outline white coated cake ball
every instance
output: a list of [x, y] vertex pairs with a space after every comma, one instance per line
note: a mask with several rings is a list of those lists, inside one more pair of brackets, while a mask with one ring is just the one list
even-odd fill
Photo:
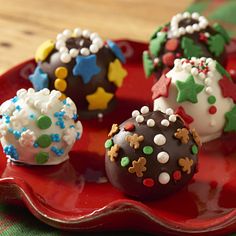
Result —
[[[236, 100], [236, 87], [233, 83], [227, 71], [216, 61], [208, 58], [201, 58], [199, 59], [182, 59], [181, 62], [182, 66], [177, 63], [176, 62], [174, 68], [161, 78], [153, 87], [154, 110], [160, 109], [164, 111], [170, 107], [185, 120], [185, 121], [191, 128], [195, 127], [203, 142], [207, 142], [221, 136], [224, 131], [227, 132], [236, 131], [236, 122], [233, 120], [236, 114], [236, 108], [235, 104]], [[190, 70], [186, 70], [186, 65], [191, 66]], [[178, 70], [174, 69], [178, 65]]]
[[0, 107], [0, 114], [2, 117], [0, 121], [0, 138], [3, 149], [8, 158], [12, 161], [33, 165], [55, 165], [63, 162], [69, 158], [68, 154], [76, 140], [81, 138], [82, 133], [82, 126], [80, 121], [74, 122], [77, 118], [77, 111], [74, 103], [70, 98], [66, 98], [64, 101], [60, 101], [61, 93], [54, 90], [50, 92], [48, 89], [44, 89], [38, 92], [36, 92], [31, 88], [27, 90], [24, 89], [18, 90], [17, 95], [13, 98], [4, 102]]

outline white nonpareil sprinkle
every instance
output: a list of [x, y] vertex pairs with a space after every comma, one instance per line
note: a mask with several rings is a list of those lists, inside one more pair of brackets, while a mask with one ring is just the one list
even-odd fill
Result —
[[167, 127], [168, 127], [170, 123], [169, 122], [167, 119], [163, 119], [161, 122], [161, 125]]
[[150, 127], [154, 127], [155, 125], [155, 121], [152, 119], [148, 119], [147, 122], [147, 126]]
[[168, 162], [169, 160], [169, 154], [167, 152], [163, 151], [159, 153], [158, 152], [157, 158], [158, 162], [164, 164]]
[[158, 135], [155, 135], [154, 139], [154, 143], [159, 146], [161, 146], [165, 144], [166, 143], [166, 139], [164, 135], [160, 134], [156, 134]]
[[169, 108], [167, 108], [165, 113], [168, 115], [170, 115], [174, 114], [174, 113], [173, 109]]
[[159, 175], [158, 179], [160, 183], [164, 185], [165, 184], [167, 184], [170, 180], [170, 176], [167, 172], [163, 172]]
[[136, 122], [141, 123], [144, 121], [144, 117], [142, 115], [138, 115], [136, 118]]
[[140, 111], [141, 111], [141, 114], [147, 114], [149, 111], [149, 107], [147, 106], [143, 106]]
[[169, 117], [169, 121], [174, 122], [176, 122], [177, 117], [175, 116], [177, 115], [170, 115]]
[[132, 117], [134, 118], [138, 116], [139, 114], [140, 116], [140, 112], [138, 110], [134, 110], [132, 113]]

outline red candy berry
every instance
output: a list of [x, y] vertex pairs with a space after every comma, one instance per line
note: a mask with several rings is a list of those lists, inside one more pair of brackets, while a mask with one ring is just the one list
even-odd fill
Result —
[[194, 120], [191, 116], [187, 114], [182, 106], [179, 106], [176, 111], [175, 113], [181, 117], [184, 121], [187, 126], [193, 122]]
[[133, 131], [135, 127], [133, 123], [127, 123], [124, 128], [126, 132], [127, 131]]
[[204, 33], [200, 33], [199, 36], [199, 40], [203, 42], [207, 43], [208, 39], [205, 35]]
[[154, 180], [151, 178], [147, 178], [143, 180], [143, 185], [145, 185], [147, 187], [153, 187], [154, 185]]
[[215, 106], [211, 106], [209, 109], [209, 113], [211, 114], [215, 114], [217, 112], [217, 108]]
[[180, 180], [182, 176], [180, 171], [178, 170], [177, 170], [173, 172], [173, 177], [175, 181], [176, 181]]
[[167, 41], [165, 46], [166, 50], [171, 51], [175, 51], [177, 49], [179, 44], [179, 40], [174, 38], [172, 39], [170, 39]]
[[164, 64], [169, 67], [173, 67], [175, 58], [175, 55], [173, 53], [169, 52], [165, 53], [162, 57], [162, 60], [163, 64]]

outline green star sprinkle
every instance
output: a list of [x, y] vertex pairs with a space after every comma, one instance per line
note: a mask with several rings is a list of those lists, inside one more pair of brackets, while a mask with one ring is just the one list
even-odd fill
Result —
[[164, 44], [165, 42], [167, 37], [167, 33], [163, 32], [159, 32], [157, 37], [151, 40], [150, 42], [149, 49], [152, 54], [152, 55], [157, 56], [158, 56], [159, 53], [161, 49], [163, 43]]
[[124, 157], [120, 160], [122, 161], [120, 162], [122, 167], [123, 167], [127, 166], [130, 162], [129, 158], [128, 157]]
[[151, 76], [151, 75], [154, 71], [154, 65], [152, 61], [149, 56], [147, 51], [144, 51], [143, 54], [143, 64], [145, 75], [147, 78]]
[[198, 147], [195, 145], [193, 145], [191, 149], [193, 154], [196, 154], [194, 155], [198, 154]]
[[52, 122], [51, 120], [48, 116], [44, 115], [40, 115], [42, 116], [38, 117], [37, 122], [36, 120], [37, 125], [39, 128], [45, 130], [43, 129], [47, 129], [51, 126]]
[[51, 142], [51, 137], [48, 135], [46, 134], [42, 134], [44, 135], [39, 136], [37, 140], [36, 141], [39, 146], [43, 148], [48, 148], [46, 147], [50, 146], [52, 141]]
[[45, 152], [39, 152], [35, 157], [37, 163], [39, 164], [43, 164], [47, 162], [49, 158], [49, 154]]
[[209, 96], [208, 99], [208, 103], [210, 104], [214, 104], [216, 101], [216, 97], [212, 95], [213, 96]]
[[225, 132], [236, 131], [236, 105], [235, 105], [232, 110], [226, 113], [225, 112], [226, 124], [224, 130]]
[[225, 46], [225, 41], [222, 35], [220, 34], [215, 34], [217, 35], [210, 36], [208, 40], [209, 49], [211, 53], [212, 53], [216, 56], [218, 57], [219, 56], [223, 53]]
[[204, 86], [200, 84], [195, 83], [194, 78], [191, 74], [184, 82], [178, 80], [177, 79], [176, 84], [178, 92], [177, 98], [177, 102], [182, 103], [180, 102], [188, 101], [193, 103], [197, 103], [198, 102], [197, 95], [199, 93], [203, 90]]
[[149, 155], [153, 153], [153, 148], [150, 146], [145, 146], [143, 149], [143, 153], [147, 155]]
[[195, 57], [199, 57], [203, 56], [203, 53], [201, 47], [195, 44], [193, 40], [187, 37], [183, 37], [181, 41], [181, 48], [182, 48], [184, 52], [184, 56], [188, 58]]
[[110, 149], [113, 145], [113, 141], [111, 139], [107, 139], [109, 140], [106, 140], [105, 144], [105, 148], [108, 149]]
[[226, 42], [228, 44], [230, 41], [230, 37], [226, 30], [225, 30], [220, 24], [217, 23], [213, 24], [213, 28], [219, 33], [220, 33]]

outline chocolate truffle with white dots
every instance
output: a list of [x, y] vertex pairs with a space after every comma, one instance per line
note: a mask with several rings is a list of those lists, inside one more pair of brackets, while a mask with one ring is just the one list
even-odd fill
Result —
[[189, 130], [179, 116], [176, 116], [171, 108], [166, 109], [165, 113], [158, 111], [149, 111], [149, 107], [143, 106], [140, 111], [136, 110], [132, 112], [132, 117], [121, 124], [113, 124], [107, 140], [105, 143], [106, 153], [105, 162], [106, 172], [111, 184], [119, 189], [126, 194], [132, 197], [143, 200], [151, 200], [163, 197], [175, 192], [187, 184], [197, 170], [198, 158], [198, 154], [201, 143], [200, 139], [195, 129]]
[[67, 160], [69, 157], [68, 153], [71, 149], [76, 140], [80, 139], [82, 134], [82, 126], [80, 121], [77, 121], [77, 115], [76, 106], [70, 98], [66, 98], [64, 101], [60, 101], [61, 92], [54, 90], [50, 92], [49, 89], [44, 89], [38, 92], [31, 88], [27, 90], [23, 89], [18, 90], [16, 96], [13, 98], [4, 102], [0, 107], [0, 114], [2, 117], [0, 120], [0, 140], [3, 147], [3, 150], [8, 159], [16, 163], [21, 163], [31, 165], [54, 165], [59, 164]]
[[33, 74], [28, 77], [36, 91], [46, 88], [58, 90], [62, 93], [61, 100], [69, 97], [74, 101], [77, 107], [78, 113], [81, 118], [95, 118], [111, 111], [115, 105], [115, 95], [117, 88], [121, 87], [125, 78], [127, 73], [122, 64], [125, 64], [125, 57], [117, 44], [110, 40], [104, 42], [97, 33], [93, 33], [88, 30], [83, 30], [77, 28], [73, 30], [66, 29], [61, 33], [58, 34], [56, 40], [48, 40], [41, 45], [37, 49], [35, 58], [37, 66]]
[[184, 12], [173, 16], [170, 22], [163, 26], [158, 28], [150, 38], [149, 47], [148, 51], [144, 51], [143, 56], [143, 60], [144, 70], [147, 78], [153, 74], [155, 75], [156, 79], [159, 79], [162, 73], [167, 73], [174, 65], [174, 60], [178, 58], [203, 57], [210, 57], [216, 60], [223, 65], [225, 65], [227, 61], [225, 46], [230, 43], [230, 38], [228, 34], [220, 24], [216, 23], [211, 26], [206, 18], [195, 12], [194, 13]]

